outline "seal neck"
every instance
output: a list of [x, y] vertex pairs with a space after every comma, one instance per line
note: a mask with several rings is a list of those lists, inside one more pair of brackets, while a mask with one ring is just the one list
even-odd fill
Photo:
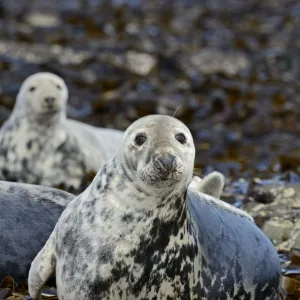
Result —
[[9, 120], [14, 123], [18, 121], [26, 122], [29, 124], [34, 126], [36, 124], [38, 128], [42, 128], [49, 129], [49, 127], [52, 127], [61, 124], [66, 121], [66, 116], [63, 110], [53, 114], [37, 114], [24, 111], [20, 112], [14, 111], [11, 115]]
[[110, 209], [117, 211], [119, 210], [123, 212], [126, 211], [133, 214], [140, 214], [155, 217], [161, 220], [169, 220], [176, 219], [183, 214], [186, 209], [186, 203], [185, 198], [187, 186], [175, 187], [173, 186], [167, 189], [159, 189], [155, 190], [138, 181], [134, 180], [128, 176], [128, 172], [117, 164], [116, 159], [111, 159], [101, 170], [97, 175], [94, 180], [92, 189], [95, 197], [99, 198], [106, 199], [105, 205]]

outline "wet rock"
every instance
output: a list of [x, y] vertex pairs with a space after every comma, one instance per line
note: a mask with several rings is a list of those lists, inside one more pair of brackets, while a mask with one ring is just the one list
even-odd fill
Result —
[[[299, 236], [300, 226], [300, 183], [292, 184], [287, 183], [283, 184], [274, 184], [274, 182], [270, 181], [271, 184], [267, 184], [267, 181], [260, 181], [265, 183], [264, 185], [260, 185], [248, 193], [248, 197], [255, 191], [254, 196], [258, 194], [258, 198], [252, 197], [249, 199], [252, 201], [244, 201], [243, 209], [252, 215], [253, 217], [266, 234], [272, 239], [275, 244], [281, 247], [290, 245], [292, 248], [295, 245], [299, 245], [300, 235]], [[261, 201], [261, 195], [269, 195], [262, 198], [265, 200], [272, 196], [272, 202], [262, 201], [266, 203], [257, 204]], [[254, 200], [259, 200], [258, 202]]]
[[30, 45], [25, 43], [17, 43], [13, 42], [1, 41], [0, 44], [0, 55], [8, 55], [12, 59], [18, 60], [22, 60], [28, 63], [40, 64], [47, 63], [52, 60], [58, 62], [62, 65], [78, 65], [82, 63], [86, 60], [90, 58], [90, 51], [75, 51], [74, 49], [67, 47], [63, 47], [58, 45], [54, 45], [48, 46], [41, 44]]
[[283, 190], [283, 197], [288, 198], [295, 196], [295, 189], [291, 187], [289, 188], [287, 188]]
[[275, 199], [275, 195], [271, 192], [259, 187], [255, 187], [248, 192], [248, 197], [251, 197], [253, 200], [254, 201], [265, 204], [272, 203]]
[[42, 12], [33, 11], [33, 12], [28, 13], [25, 18], [25, 22], [34, 27], [49, 28], [57, 27], [60, 25], [60, 21], [59, 17], [55, 14], [46, 13]]
[[290, 238], [286, 241], [278, 245], [277, 248], [279, 250], [289, 249], [296, 248], [300, 248], [300, 221], [297, 221], [290, 233]]
[[267, 236], [276, 244], [278, 244], [289, 239], [291, 236], [292, 229], [294, 228], [294, 223], [289, 220], [281, 220], [271, 219], [273, 220], [266, 221], [262, 228], [262, 229]]
[[141, 53], [134, 51], [128, 51], [126, 55], [126, 67], [132, 72], [138, 75], [144, 76], [149, 74], [151, 71], [155, 66], [157, 62], [157, 59], [151, 55], [146, 53]]
[[242, 53], [234, 52], [236, 53], [226, 52], [221, 51], [218, 49], [211, 48], [207, 49], [203, 49], [197, 53], [188, 58], [186, 62], [182, 64], [185, 68], [189, 65], [204, 74], [208, 74], [219, 73], [231, 76], [236, 74], [248, 68], [249, 66], [249, 61], [246, 56]]

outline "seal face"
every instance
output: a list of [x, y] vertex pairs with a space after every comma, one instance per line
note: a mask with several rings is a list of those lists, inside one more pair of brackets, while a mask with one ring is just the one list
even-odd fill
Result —
[[266, 300], [276, 299], [279, 287], [280, 267], [276, 251], [268, 239], [249, 218], [236, 210], [228, 209], [213, 198], [187, 188], [192, 179], [195, 150], [191, 135], [187, 127], [179, 121], [171, 117], [155, 115], [141, 118], [126, 130], [121, 151], [100, 170], [87, 190], [77, 197], [67, 206], [45, 246], [33, 261], [29, 274], [29, 294], [35, 299], [39, 299], [41, 287], [50, 274], [56, 270], [58, 294], [60, 299], [70, 300], [75, 299], [145, 299], [212, 299], [216, 300], [231, 299], [243, 299]]
[[19, 92], [17, 96], [17, 101], [13, 113], [13, 118], [17, 115], [35, 116], [36, 118], [40, 118], [49, 116], [58, 113], [62, 114], [62, 112], [65, 108], [68, 96], [68, 90], [66, 86], [64, 81], [58, 76], [54, 74], [43, 72], [45, 73], [37, 73], [27, 78], [22, 85]]
[[62, 185], [67, 188], [72, 187], [78, 190], [84, 177], [91, 171], [97, 172], [107, 158], [112, 156], [121, 142], [123, 134], [119, 131], [107, 129], [100, 129], [72, 120], [66, 119], [66, 107], [68, 95], [68, 90], [64, 81], [53, 73], [36, 73], [25, 80], [21, 87], [12, 113], [9, 119], [5, 122], [0, 131], [0, 179], [52, 186]]

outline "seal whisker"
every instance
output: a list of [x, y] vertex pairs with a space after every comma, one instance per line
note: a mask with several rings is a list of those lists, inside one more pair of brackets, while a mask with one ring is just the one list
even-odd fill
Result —
[[174, 118], [176, 114], [179, 109], [180, 109], [182, 105], [179, 105], [175, 111], [173, 115]]

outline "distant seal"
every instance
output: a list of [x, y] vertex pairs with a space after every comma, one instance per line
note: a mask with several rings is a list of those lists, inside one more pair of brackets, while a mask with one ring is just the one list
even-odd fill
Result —
[[167, 116], [152, 115], [142, 118], [133, 123], [127, 130], [120, 150], [114, 158], [107, 162], [97, 174], [91, 185], [68, 205], [47, 242], [32, 263], [29, 274], [29, 293], [35, 299], [40, 299], [40, 288], [52, 272], [56, 272], [58, 295], [59, 299], [69, 300], [84, 299], [88, 300], [149, 299], [153, 300], [178, 299], [204, 299], [215, 300], [234, 299], [275, 300], [278, 294], [280, 277], [280, 263], [275, 249], [269, 240], [253, 221], [236, 209], [231, 210], [219, 205], [221, 201], [187, 187], [192, 179], [195, 151], [193, 140], [188, 128], [178, 120]]
[[112, 157], [121, 143], [123, 132], [111, 129], [97, 128], [66, 118], [66, 107], [68, 96], [68, 90], [63, 79], [52, 73], [41, 72], [28, 77], [21, 86], [13, 111], [9, 119], [5, 122], [0, 131], [0, 179], [5, 180], [52, 186], [62, 185], [66, 188], [72, 187], [78, 189], [81, 185], [83, 178], [91, 172], [96, 173], [108, 158]]
[[41, 249], [49, 237], [57, 221], [65, 207], [75, 196], [66, 192], [51, 188], [25, 184], [0, 181], [0, 276], [0, 282], [6, 276], [10, 275], [18, 282], [27, 279], [30, 265], [34, 258]]

